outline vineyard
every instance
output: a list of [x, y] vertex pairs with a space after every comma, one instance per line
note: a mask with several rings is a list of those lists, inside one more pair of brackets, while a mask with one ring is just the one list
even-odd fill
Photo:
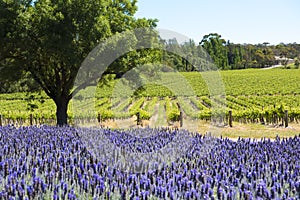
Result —
[[[97, 117], [102, 120], [113, 119], [125, 119], [134, 116], [139, 113], [141, 120], [150, 120], [160, 107], [166, 116], [167, 122], [178, 121], [181, 110], [183, 115], [192, 119], [208, 120], [213, 116], [222, 115], [222, 120], [227, 121], [229, 111], [232, 111], [232, 116], [233, 120], [245, 123], [281, 123], [285, 110], [288, 110], [289, 121], [293, 121], [297, 122], [300, 118], [300, 83], [298, 80], [300, 76], [300, 70], [286, 70], [282, 69], [262, 70], [252, 70], [221, 71], [220, 74], [223, 80], [226, 95], [216, 97], [214, 96], [209, 96], [209, 88], [202, 77], [202, 73], [194, 72], [173, 73], [171, 72], [162, 74], [160, 83], [153, 84], [147, 84], [131, 95], [123, 96], [114, 94], [119, 91], [115, 88], [119, 80], [114, 80], [100, 88], [98, 87], [93, 98], [85, 98], [90, 89], [88, 88], [75, 97], [70, 104], [69, 115], [69, 119], [71, 122], [75, 120], [90, 121], [97, 121]], [[24, 93], [16, 94], [4, 94], [0, 95], [0, 113], [2, 116], [2, 123], [10, 123], [17, 122], [22, 123], [28, 119], [30, 112], [35, 123], [51, 123], [55, 118], [55, 104], [44, 94], [33, 93], [29, 95]], [[192, 89], [194, 94], [190, 94], [187, 90], [187, 86], [183, 84], [176, 84], [177, 77], [182, 77]], [[72, 114], [75, 108], [76, 117]], [[176, 92], [170, 90], [176, 87]], [[221, 106], [224, 109], [217, 109]]]

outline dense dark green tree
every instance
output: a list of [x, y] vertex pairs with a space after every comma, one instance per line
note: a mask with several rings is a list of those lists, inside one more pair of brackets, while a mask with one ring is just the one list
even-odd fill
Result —
[[200, 43], [200, 44], [207, 52], [210, 55], [214, 62], [216, 66], [220, 69], [227, 69], [228, 67], [228, 58], [227, 56], [226, 41], [220, 37], [222, 36], [216, 33], [210, 33], [212, 34], [205, 35]]
[[20, 70], [18, 70], [19, 66], [22, 62], [19, 60], [14, 59], [17, 55], [15, 50], [20, 42], [19, 37], [16, 35], [21, 31], [21, 27], [17, 25], [19, 24], [17, 20], [19, 14], [22, 10], [20, 8], [20, 3], [10, 0], [5, 1], [1, 0], [0, 3], [0, 42], [1, 46], [0, 51], [0, 83], [2, 92], [9, 90], [9, 85], [16, 83], [16, 80], [18, 80], [25, 74]]
[[62, 125], [67, 124], [67, 112], [68, 104], [74, 93], [73, 85], [78, 71], [81, 64], [91, 50], [100, 42], [116, 33], [128, 30], [142, 26], [150, 27], [155, 25], [155, 20], [137, 19], [133, 16], [137, 10], [136, 0], [72, 0], [68, 1], [58, 0], [39, 0], [35, 1], [17, 0], [5, 1], [1, 0], [1, 19], [0, 23], [1, 29], [1, 43], [6, 48], [1, 50], [0, 54], [1, 64], [1, 73], [4, 72], [20, 73], [29, 72], [34, 79], [41, 87], [50, 98], [54, 100], [57, 108], [56, 112], [57, 124]]
[[228, 63], [230, 67], [230, 69], [240, 69], [245, 68], [245, 60], [243, 59], [244, 51], [242, 45], [238, 44], [235, 44], [231, 43], [228, 41], [226, 45], [228, 54]]
[[265, 56], [262, 50], [261, 49], [257, 49], [254, 55], [255, 59], [255, 62], [256, 60], [258, 66], [255, 67], [264, 67], [265, 57]]
[[295, 65], [299, 70], [300, 62], [299, 60], [300, 60], [298, 56], [296, 59], [295, 57]]
[[[184, 58], [183, 58], [178, 55], [171, 53], [167, 51], [163, 51], [161, 61], [163, 65], [171, 67], [174, 66], [175, 69], [179, 71], [184, 71], [185, 67]], [[175, 38], [173, 38], [165, 41], [164, 42], [166, 49], [172, 49], [175, 51], [179, 51], [181, 47], [181, 46]]]
[[[174, 69], [181, 72], [186, 71], [184, 72], [191, 71], [203, 71], [207, 68], [206, 64], [211, 62], [209, 57], [208, 59], [208, 55], [204, 49], [200, 45], [196, 45], [196, 43], [192, 40], [191, 39], [180, 44], [178, 42], [175, 38], [173, 39], [169, 39], [168, 41], [164, 41], [164, 44], [166, 51], [163, 52], [161, 60], [162, 63], [170, 67], [169, 69]], [[173, 53], [176, 52], [178, 53]], [[180, 56], [183, 55], [185, 56]]]

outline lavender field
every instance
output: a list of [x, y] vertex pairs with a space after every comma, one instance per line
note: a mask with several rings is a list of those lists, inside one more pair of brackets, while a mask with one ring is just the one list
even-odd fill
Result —
[[[151, 154], [171, 143], [174, 137], [188, 135], [191, 139], [191, 143], [183, 140], [179, 145], [178, 149], [188, 149], [182, 155], [175, 157], [172, 162], [160, 160], [159, 167], [139, 172], [133, 168], [122, 170], [115, 168], [101, 156], [95, 156], [81, 139], [86, 129], [77, 129], [73, 127], [64, 127], [60, 128], [48, 126], [34, 127], [22, 127], [6, 126], [0, 128], [0, 199], [117, 199], [229, 199], [300, 199], [300, 137], [296, 136], [292, 138], [284, 139], [277, 138], [274, 142], [266, 138], [255, 142], [251, 139], [239, 139], [235, 141], [224, 138], [216, 138], [188, 132], [183, 130], [153, 129], [116, 130], [102, 129], [90, 129], [88, 134], [92, 132], [107, 138], [111, 143], [110, 147], [116, 149], [122, 146], [122, 151], [130, 151], [139, 154]], [[148, 137], [144, 133], [152, 133]]]

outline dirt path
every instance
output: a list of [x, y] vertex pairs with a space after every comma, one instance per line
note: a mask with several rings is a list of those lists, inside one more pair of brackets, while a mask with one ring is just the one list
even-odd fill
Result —
[[166, 117], [164, 109], [164, 107], [159, 101], [157, 104], [156, 102], [155, 108], [154, 106], [155, 111], [153, 115], [150, 119], [149, 126], [153, 128], [156, 127], [166, 126], [167, 124]]
[[282, 65], [274, 65], [269, 67], [263, 68], [261, 68], [261, 70], [265, 70], [272, 69], [280, 67], [282, 67]]
[[159, 103], [157, 103], [154, 107], [154, 111], [155, 109], [154, 113], [151, 117], [149, 121], [149, 126], [151, 127], [155, 127], [155, 123], [157, 122], [158, 117], [158, 113]]
[[196, 131], [202, 134], [205, 134], [209, 132], [213, 135], [217, 137], [221, 136], [233, 139], [237, 139], [238, 137], [245, 138], [254, 138], [259, 140], [262, 138], [266, 138], [275, 139], [278, 135], [282, 138], [292, 137], [296, 135], [299, 135], [300, 131], [300, 124], [296, 123], [290, 123], [288, 128], [280, 127], [275, 127], [267, 126], [259, 124], [246, 124], [234, 122], [232, 128], [227, 126], [225, 127], [217, 127], [213, 126], [208, 122], [201, 120], [193, 120], [188, 118], [183, 121], [183, 128], [192, 131]]

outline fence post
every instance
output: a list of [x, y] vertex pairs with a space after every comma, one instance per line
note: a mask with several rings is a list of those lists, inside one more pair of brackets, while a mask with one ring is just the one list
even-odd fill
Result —
[[233, 111], [229, 110], [229, 126], [232, 127], [232, 112]]
[[31, 112], [30, 114], [30, 124], [32, 127], [33, 123], [33, 116]]
[[183, 125], [183, 114], [181, 110], [180, 111], [180, 127], [184, 126]]
[[2, 115], [0, 113], [0, 126], [2, 126]]
[[140, 125], [141, 124], [140, 119], [140, 112], [138, 112], [136, 113], [137, 119], [137, 125]]
[[180, 126], [181, 127], [183, 127], [183, 114], [182, 109], [179, 103], [178, 102], [176, 103], [178, 108], [180, 112], [179, 118]]
[[99, 112], [97, 117], [98, 123], [101, 123], [101, 114]]
[[263, 114], [260, 114], [260, 123], [263, 125], [265, 125], [264, 117]]
[[284, 123], [285, 121], [285, 127], [288, 127], [288, 110], [285, 110]]

